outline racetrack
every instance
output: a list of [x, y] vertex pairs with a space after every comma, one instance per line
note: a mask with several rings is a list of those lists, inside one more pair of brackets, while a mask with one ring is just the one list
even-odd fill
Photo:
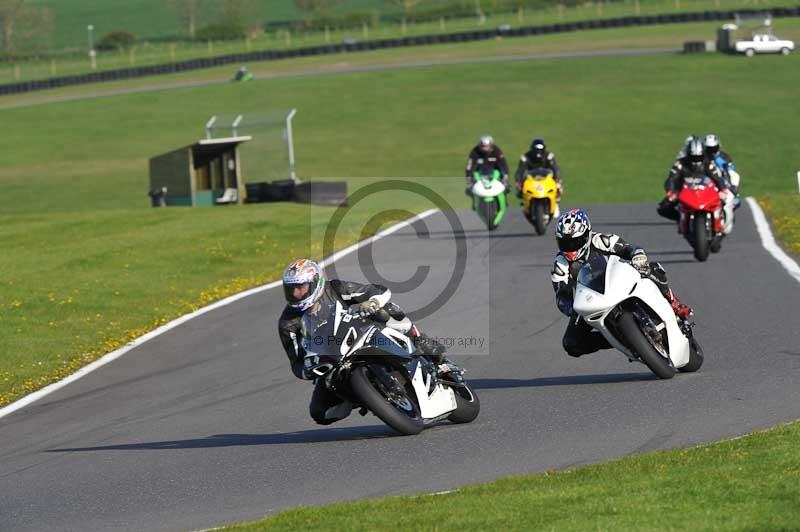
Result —
[[[421, 286], [394, 299], [408, 309], [420, 309], [447, 285], [459, 244], [466, 250], [466, 274], [445, 307], [420, 322], [428, 333], [456, 338], [491, 338], [489, 345], [469, 347], [472, 356], [458, 356], [459, 348], [450, 349], [454, 359], [469, 369], [468, 377], [482, 398], [482, 415], [471, 425], [442, 424], [415, 437], [398, 437], [373, 417], [353, 416], [331, 427], [316, 427], [306, 414], [310, 385], [293, 378], [277, 338], [275, 323], [281, 308], [280, 290], [266, 291], [206, 314], [140, 346], [122, 358], [26, 408], [0, 420], [0, 530], [176, 530], [205, 527], [259, 516], [285, 507], [410, 492], [437, 491], [496, 477], [567, 467], [660, 448], [688, 445], [732, 436], [800, 417], [800, 390], [795, 381], [800, 365], [799, 286], [762, 247], [747, 205], [737, 211], [737, 227], [719, 254], [700, 265], [671, 223], [657, 217], [654, 205], [607, 205], [588, 208], [596, 229], [618, 233], [643, 246], [666, 266], [675, 292], [697, 311], [696, 333], [707, 353], [702, 371], [657, 382], [643, 365], [629, 364], [621, 354], [609, 350], [573, 360], [559, 346], [565, 323], [555, 308], [548, 275], [554, 252], [552, 230], [538, 238], [514, 208], [499, 230], [489, 236], [472, 212], [458, 212], [464, 230], [455, 234], [442, 213], [423, 220], [428, 232], [420, 237], [409, 227], [379, 241], [371, 249], [379, 273], [392, 280], [408, 279], [420, 264], [433, 267]], [[364, 279], [354, 253], [335, 264], [341, 278]]]

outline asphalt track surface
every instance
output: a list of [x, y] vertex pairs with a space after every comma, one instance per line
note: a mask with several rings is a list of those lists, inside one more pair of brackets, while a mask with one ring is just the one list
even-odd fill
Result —
[[[573, 360], [561, 351], [561, 335], [566, 324], [555, 308], [549, 277], [554, 245], [551, 227], [546, 237], [535, 237], [515, 207], [499, 230], [489, 235], [471, 211], [458, 212], [463, 229], [455, 234], [442, 213], [427, 218], [422, 236], [411, 226], [375, 243], [371, 250], [379, 273], [392, 280], [406, 279], [421, 265], [432, 266], [425, 281], [413, 291], [397, 294], [395, 300], [409, 309], [420, 309], [443, 289], [451, 275], [458, 245], [466, 250], [465, 276], [445, 307], [420, 322], [427, 332], [457, 338], [489, 338], [486, 347], [454, 347], [450, 352], [465, 368], [482, 401], [482, 414], [470, 425], [440, 424], [415, 437], [397, 436], [374, 417], [357, 415], [330, 427], [317, 427], [306, 414], [311, 385], [291, 376], [274, 327], [281, 305], [281, 290], [266, 291], [199, 317], [143, 345], [113, 363], [0, 421], [0, 530], [186, 530], [259, 517], [283, 508], [412, 492], [432, 492], [504, 476], [565, 468], [625, 455], [718, 440], [800, 417], [800, 327], [800, 287], [762, 247], [747, 205], [740, 208], [734, 234], [706, 264], [697, 263], [671, 223], [657, 217], [654, 204], [589, 207], [596, 229], [619, 233], [647, 248], [668, 270], [675, 291], [697, 311], [697, 335], [706, 349], [706, 363], [700, 372], [658, 382], [643, 365], [631, 364], [618, 352], [606, 351]], [[336, 263], [339, 276], [356, 280], [364, 278], [354, 253]]]
[[[332, 75], [377, 72], [453, 65], [542, 60], [588, 57], [615, 57], [664, 54], [681, 52], [681, 48], [630, 48], [628, 49], [618, 49], [510, 55], [427, 61], [413, 61], [406, 63], [393, 63], [358, 66], [334, 66], [326, 69], [318, 67], [294, 72], [282, 72], [254, 75], [254, 79], [259, 81], [301, 77], [315, 77]], [[27, 93], [34, 97], [30, 100], [8, 104], [0, 104], [0, 110], [12, 109], [40, 105], [131, 94], [164, 90], [190, 88], [231, 83], [230, 77], [218, 79], [155, 83], [139, 87], [95, 91], [76, 95], [56, 96], [36, 98], [42, 92]], [[89, 85], [95, 89], [102, 87], [103, 83]], [[18, 98], [24, 94], [15, 94]]]

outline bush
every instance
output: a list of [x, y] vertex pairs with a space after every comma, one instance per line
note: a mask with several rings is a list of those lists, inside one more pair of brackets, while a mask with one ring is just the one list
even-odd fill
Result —
[[339, 16], [335, 16], [323, 14], [318, 14], [311, 18], [301, 21], [299, 29], [307, 31], [312, 30], [324, 30], [325, 27], [342, 29], [359, 28], [364, 25], [373, 26], [379, 22], [379, 17], [376, 11], [366, 11], [362, 12], [352, 12]]
[[247, 33], [246, 28], [238, 22], [231, 21], [220, 23], [212, 23], [198, 30], [195, 35], [195, 39], [201, 41], [210, 41], [227, 40], [242, 39], [246, 37]]
[[128, 48], [134, 44], [136, 40], [135, 36], [129, 32], [122, 30], [117, 30], [106, 34], [101, 38], [97, 44], [97, 49], [105, 51]]

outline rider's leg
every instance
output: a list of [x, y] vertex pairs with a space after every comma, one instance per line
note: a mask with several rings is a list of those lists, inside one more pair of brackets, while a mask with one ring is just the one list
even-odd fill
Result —
[[328, 425], [345, 418], [352, 412], [352, 404], [348, 401], [342, 399], [328, 390], [323, 379], [317, 379], [309, 407], [309, 411], [312, 418], [317, 423], [323, 425]]
[[723, 203], [723, 209], [725, 217], [723, 228], [723, 232], [726, 236], [732, 232], [734, 220], [735, 196], [732, 192], [728, 191], [721, 199]]
[[387, 326], [411, 337], [415, 345], [432, 361], [437, 364], [442, 363], [446, 349], [435, 340], [420, 332], [398, 305], [391, 302], [384, 307], [391, 317], [386, 323]]
[[560, 203], [563, 192], [563, 184], [561, 178], [556, 180], [557, 185], [557, 189], [556, 202], [555, 210], [553, 214], [553, 218], [558, 218], [560, 215]]
[[659, 203], [657, 211], [659, 215], [668, 219], [677, 221], [679, 218], [679, 214], [677, 208], [677, 202], [673, 201], [666, 197]]
[[669, 286], [666, 272], [661, 264], [657, 262], [650, 262], [650, 279], [655, 282], [662, 294], [672, 307], [677, 316], [685, 320], [691, 317], [693, 313], [692, 309], [680, 301], [673, 293]]
[[584, 320], [573, 313], [569, 319], [569, 323], [563, 337], [562, 343], [563, 347], [567, 354], [573, 357], [578, 357], [604, 349], [610, 348], [611, 346], [602, 334], [592, 329]]

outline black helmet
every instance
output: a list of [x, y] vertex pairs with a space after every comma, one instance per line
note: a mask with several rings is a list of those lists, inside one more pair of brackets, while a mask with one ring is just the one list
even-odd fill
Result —
[[535, 158], [539, 160], [544, 159], [544, 155], [546, 151], [546, 146], [543, 139], [539, 138], [535, 138], [531, 143], [530, 150]]

